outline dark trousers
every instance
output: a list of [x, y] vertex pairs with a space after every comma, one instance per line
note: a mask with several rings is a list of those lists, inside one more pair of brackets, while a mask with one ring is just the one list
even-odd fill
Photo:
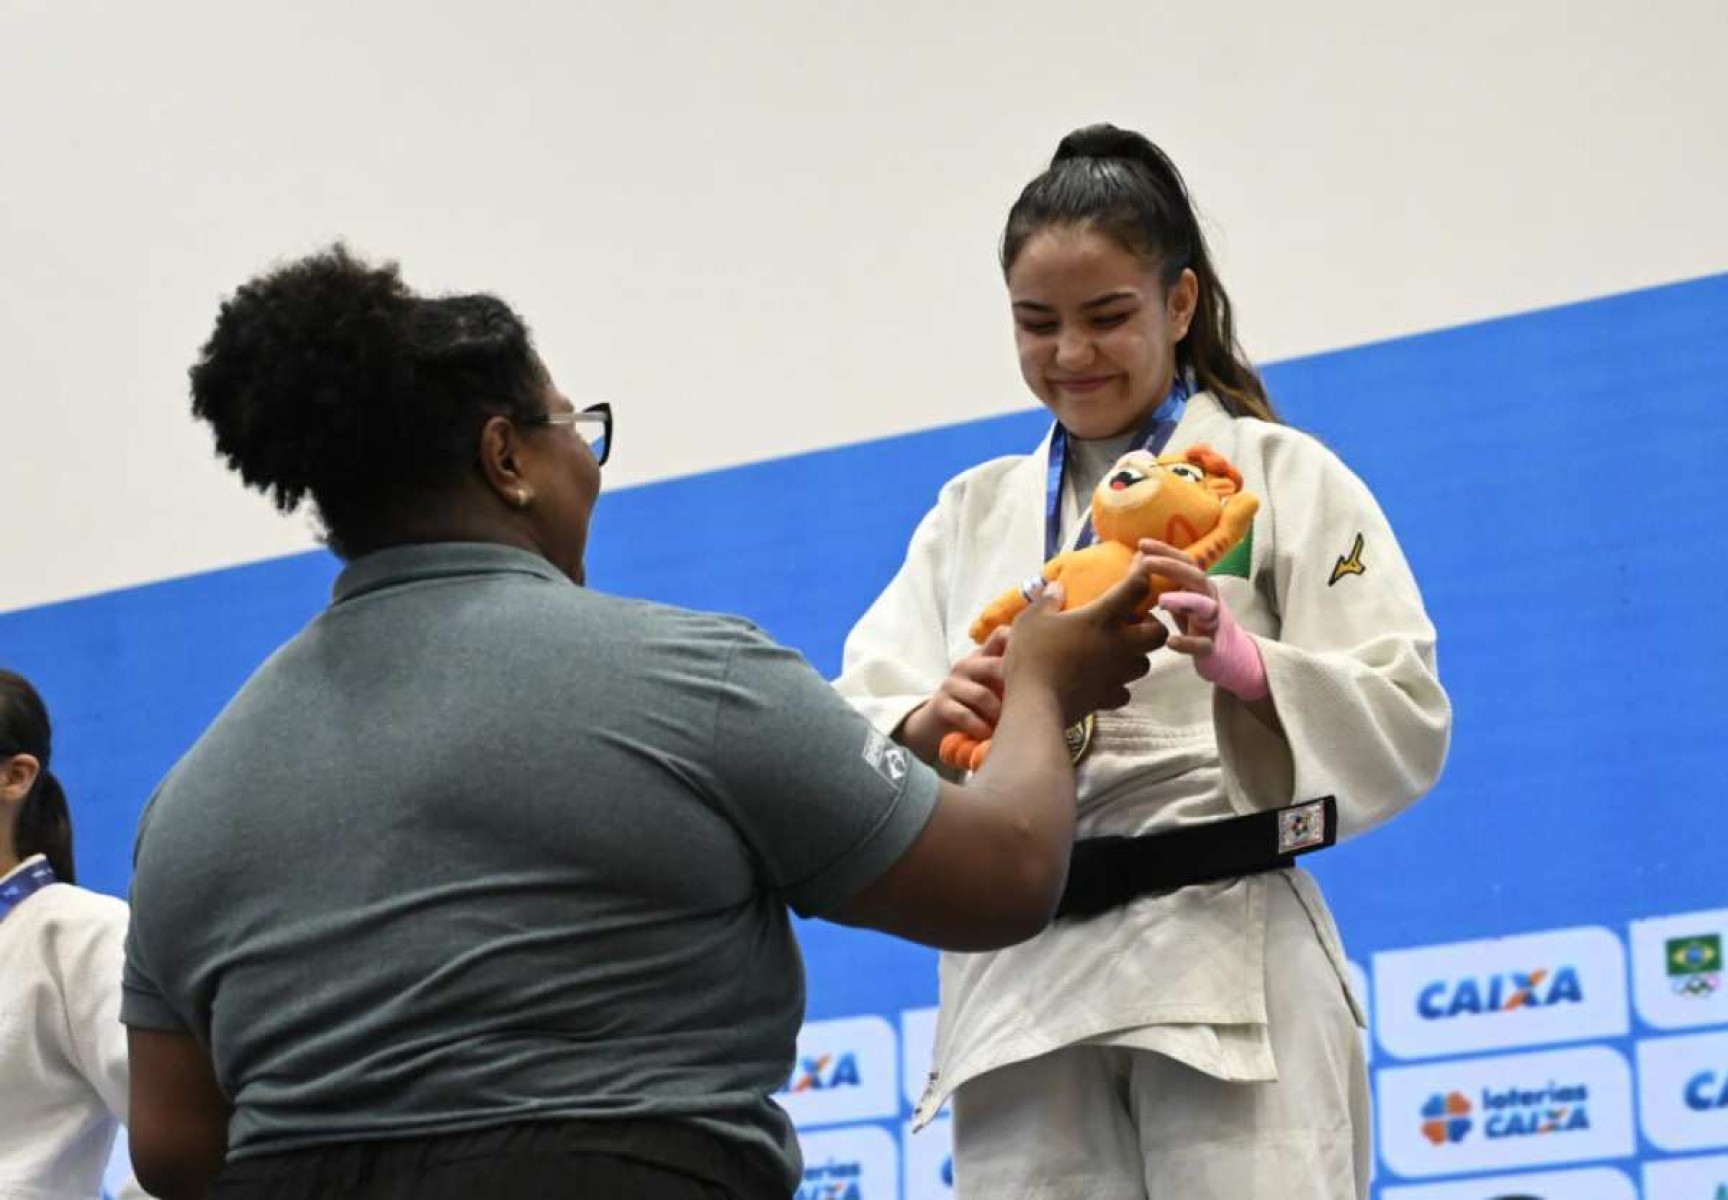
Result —
[[771, 1163], [752, 1161], [740, 1150], [691, 1126], [665, 1121], [622, 1120], [526, 1123], [469, 1133], [323, 1146], [234, 1161], [225, 1166], [210, 1194], [212, 1200], [555, 1200], [787, 1200], [793, 1190], [778, 1179]]

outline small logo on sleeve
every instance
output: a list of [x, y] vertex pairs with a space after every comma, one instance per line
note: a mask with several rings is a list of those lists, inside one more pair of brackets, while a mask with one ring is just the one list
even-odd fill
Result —
[[872, 727], [868, 732], [862, 755], [865, 761], [889, 784], [898, 790], [907, 775], [908, 767], [905, 750], [892, 742]]
[[1347, 576], [1365, 574], [1366, 567], [1361, 558], [1364, 548], [1364, 535], [1358, 531], [1348, 555], [1339, 558], [1332, 571], [1328, 583], [1329, 588]]

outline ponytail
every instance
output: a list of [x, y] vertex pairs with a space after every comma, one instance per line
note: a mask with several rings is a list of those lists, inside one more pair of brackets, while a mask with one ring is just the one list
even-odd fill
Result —
[[72, 824], [65, 792], [49, 768], [52, 755], [52, 732], [47, 710], [37, 690], [23, 676], [0, 668], [0, 758], [29, 754], [40, 764], [37, 775], [19, 810], [11, 833], [14, 847], [21, 859], [42, 853], [60, 881], [72, 884], [76, 880]]
[[72, 824], [65, 794], [57, 778], [44, 766], [39, 773], [31, 791], [25, 798], [13, 829], [14, 846], [20, 858], [28, 858], [36, 854], [44, 854], [58, 881], [66, 883], [76, 883]]

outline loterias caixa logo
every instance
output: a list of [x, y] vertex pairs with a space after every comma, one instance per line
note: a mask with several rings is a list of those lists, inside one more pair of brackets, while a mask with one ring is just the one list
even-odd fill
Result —
[[871, 1126], [822, 1131], [800, 1136], [800, 1142], [804, 1160], [803, 1174], [794, 1200], [891, 1200], [899, 1194], [899, 1156], [894, 1137], [887, 1131]]
[[1728, 987], [1724, 986], [1724, 945], [1728, 938], [1728, 910], [1712, 910], [1634, 921], [1631, 926], [1634, 991], [1639, 1014], [1646, 1023], [1658, 1029], [1680, 1029], [1728, 1023]]
[[864, 1016], [808, 1023], [799, 1031], [794, 1068], [785, 1086], [773, 1097], [800, 1128], [863, 1120], [899, 1117], [898, 1052], [895, 1032], [883, 1017]]
[[1625, 951], [1618, 937], [1605, 927], [1591, 926], [1497, 939], [1456, 943], [1380, 953], [1374, 956], [1375, 1028], [1381, 1045], [1399, 1058], [1418, 1058], [1623, 1035], [1630, 1029], [1625, 979]]
[[1382, 1068], [1377, 1075], [1382, 1158], [1399, 1175], [1415, 1178], [1520, 1167], [1610, 1159], [1630, 1155], [1634, 1149], [1630, 1071], [1624, 1057], [1608, 1047], [1586, 1047], [1410, 1067]]

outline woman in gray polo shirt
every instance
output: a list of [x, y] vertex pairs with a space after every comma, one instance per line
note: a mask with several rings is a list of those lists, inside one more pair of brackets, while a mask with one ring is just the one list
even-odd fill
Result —
[[946, 782], [874, 731], [801, 660], [744, 621], [606, 596], [581, 587], [587, 527], [612, 435], [610, 411], [577, 412], [553, 384], [517, 314], [489, 295], [425, 298], [338, 247], [253, 280], [228, 301], [192, 373], [193, 406], [231, 466], [286, 511], [311, 500], [345, 568], [330, 607], [265, 663], [158, 788], [139, 828], [122, 1018], [130, 1028], [134, 1162], [141, 1182], [159, 1197], [562, 1195], [700, 1197], [791, 1195], [800, 1172], [793, 1129], [769, 1097], [790, 1072], [804, 989], [788, 909], [961, 950], [1009, 945], [1046, 925], [1061, 887], [1073, 831], [1074, 783], [1060, 730], [1089, 710], [1121, 704], [1164, 632], [1129, 615], [1149, 585], [1141, 570], [1097, 605], [1061, 616], [1047, 599], [1014, 626], [995, 755], [964, 789]]

